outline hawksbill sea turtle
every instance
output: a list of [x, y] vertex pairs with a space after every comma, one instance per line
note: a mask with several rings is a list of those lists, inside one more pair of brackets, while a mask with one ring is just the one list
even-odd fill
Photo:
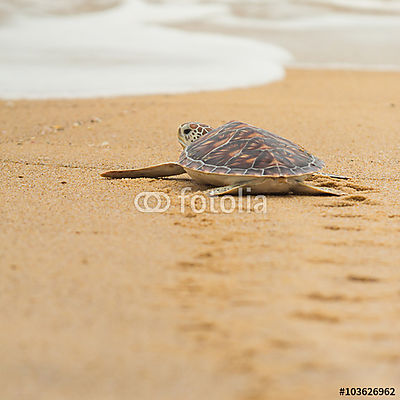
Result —
[[146, 177], [151, 178], [171, 176], [186, 173], [197, 183], [215, 186], [207, 193], [212, 196], [237, 193], [240, 188], [251, 188], [246, 191], [256, 194], [285, 193], [320, 195], [340, 195], [345, 194], [333, 189], [313, 186], [304, 180], [313, 175], [321, 175], [333, 178], [348, 179], [344, 177], [318, 173], [324, 166], [324, 162], [293, 142], [260, 128], [238, 121], [231, 121], [215, 129], [205, 124], [194, 122], [187, 122], [178, 127], [178, 141], [183, 146], [183, 150], [177, 162], [170, 162], [138, 169], [106, 171], [100, 175], [109, 178], [139, 178]]

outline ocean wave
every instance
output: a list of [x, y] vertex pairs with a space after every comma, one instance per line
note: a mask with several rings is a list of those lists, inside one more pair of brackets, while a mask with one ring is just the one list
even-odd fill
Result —
[[3, 0], [0, 7], [0, 96], [9, 98], [78, 97], [182, 92], [247, 86], [270, 82], [284, 77], [284, 66], [306, 67], [376, 69], [380, 70], [400, 69], [400, 2], [385, 0], [261, 0], [221, 0], [212, 2], [201, 0], [41, 0]]

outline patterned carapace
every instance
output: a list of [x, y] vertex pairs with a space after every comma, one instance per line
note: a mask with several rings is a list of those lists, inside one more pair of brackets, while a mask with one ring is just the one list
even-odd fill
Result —
[[280, 177], [309, 174], [320, 170], [324, 165], [323, 161], [313, 156], [301, 147], [288, 140], [267, 131], [242, 122], [232, 121], [205, 134], [185, 148], [181, 154], [179, 164], [184, 167], [208, 173], [235, 175], [263, 176]]

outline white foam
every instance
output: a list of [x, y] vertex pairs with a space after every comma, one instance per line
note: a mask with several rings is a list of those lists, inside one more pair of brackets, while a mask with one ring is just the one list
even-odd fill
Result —
[[[280, 79], [284, 76], [284, 66], [359, 69], [400, 70], [400, 1], [376, 0], [272, 0], [217, 0], [210, 2], [199, 0], [29, 0], [22, 1], [3, 0], [0, 7], [0, 98], [15, 98], [82, 97], [180, 92], [250, 86]], [[193, 24], [227, 34], [197, 33], [166, 27], [167, 23], [187, 27]], [[94, 5], [98, 11], [78, 14]], [[291, 57], [288, 50], [296, 56]]]
[[18, 16], [0, 28], [0, 97], [17, 98], [79, 97], [180, 92], [248, 86], [280, 79], [284, 74], [283, 64], [290, 59], [290, 55], [279, 47], [254, 41], [204, 33], [188, 33], [155, 25], [157, 21], [174, 21], [177, 17], [186, 19], [214, 13], [225, 6], [210, 6], [148, 5], [138, 0], [132, 0], [120, 6], [101, 12], [68, 16]]

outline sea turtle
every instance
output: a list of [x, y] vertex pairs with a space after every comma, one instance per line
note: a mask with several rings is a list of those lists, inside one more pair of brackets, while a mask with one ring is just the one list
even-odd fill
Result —
[[[170, 176], [188, 173], [191, 178], [198, 183], [216, 186], [207, 193], [212, 196], [238, 192], [239, 188], [246, 188], [247, 192], [254, 193], [288, 193], [322, 195], [339, 195], [344, 194], [332, 189], [316, 187], [304, 182], [306, 178], [311, 176], [324, 167], [323, 161], [312, 155], [300, 146], [286, 139], [267, 131], [239, 121], [231, 121], [215, 129], [205, 124], [193, 122], [183, 123], [178, 129], [178, 141], [184, 148], [177, 162], [170, 162], [139, 169], [108, 171], [100, 175], [109, 178], [135, 178], [148, 177], [153, 178]], [[338, 178], [344, 177], [329, 175]]]

